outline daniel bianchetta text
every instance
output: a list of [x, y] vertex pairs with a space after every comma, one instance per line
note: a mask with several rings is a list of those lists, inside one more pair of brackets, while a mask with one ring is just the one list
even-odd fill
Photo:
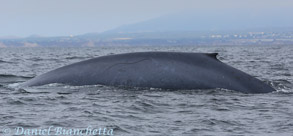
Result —
[[114, 133], [113, 129], [105, 128], [94, 128], [91, 126], [86, 127], [88, 128], [71, 128], [59, 127], [51, 126], [47, 128], [31, 128], [17, 127], [10, 129], [11, 128], [6, 128], [2, 129], [2, 134], [7, 135], [12, 135], [31, 136], [46, 136], [50, 135], [61, 136], [90, 136], [94, 135], [103, 136], [109, 136], [114, 135]]

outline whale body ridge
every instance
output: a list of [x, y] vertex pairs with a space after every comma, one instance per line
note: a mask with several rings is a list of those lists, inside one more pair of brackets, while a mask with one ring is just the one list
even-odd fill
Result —
[[85, 85], [94, 85], [98, 84], [112, 86], [143, 87], [147, 87], [167, 89], [207, 89], [222, 88], [247, 93], [266, 93], [275, 91], [276, 90], [258, 79], [251, 76], [222, 62], [217, 59], [217, 53], [196, 53], [174, 52], [136, 52], [134, 53], [128, 53], [104, 56], [99, 57], [79, 62], [59, 68], [38, 76], [22, 84], [22, 86], [37, 86], [54, 83], [58, 83], [78, 86]]

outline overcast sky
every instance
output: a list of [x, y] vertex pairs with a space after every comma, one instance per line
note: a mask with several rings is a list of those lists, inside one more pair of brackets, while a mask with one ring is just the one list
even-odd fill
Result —
[[130, 24], [158, 17], [163, 15], [187, 11], [199, 10], [206, 11], [214, 9], [222, 9], [234, 11], [240, 9], [250, 11], [252, 10], [256, 12], [263, 9], [268, 9], [293, 8], [293, 0], [0, 0], [0, 37], [7, 36], [29, 36], [35, 34], [43, 36], [62, 36], [77, 35], [92, 32], [102, 32], [126, 24]]

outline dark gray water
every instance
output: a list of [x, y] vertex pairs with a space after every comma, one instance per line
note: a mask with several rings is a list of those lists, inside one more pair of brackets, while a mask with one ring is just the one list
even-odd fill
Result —
[[[223, 47], [125, 47], [93, 48], [0, 48], [0, 136], [4, 135], [10, 129], [11, 136], [17, 126], [26, 129], [40, 128], [45, 129], [51, 126], [72, 129], [79, 128], [84, 130], [88, 127], [113, 129], [113, 135], [293, 135], [293, 46], [282, 46], [238, 47], [227, 46]], [[202, 90], [185, 90], [171, 91], [156, 89], [117, 88], [98, 85], [92, 86], [70, 86], [58, 84], [54, 84], [37, 87], [23, 88], [16, 87], [18, 84], [40, 74], [68, 64], [104, 55], [139, 51], [170, 51], [193, 52], [218, 52], [220, 60], [232, 66], [250, 74], [273, 86], [278, 92], [263, 94], [244, 94], [225, 89]]]

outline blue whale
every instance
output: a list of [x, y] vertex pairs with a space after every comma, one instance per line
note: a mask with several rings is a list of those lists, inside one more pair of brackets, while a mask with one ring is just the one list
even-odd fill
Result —
[[146, 87], [168, 89], [209, 89], [220, 88], [238, 91], [245, 93], [266, 93], [276, 91], [272, 87], [257, 79], [218, 60], [217, 57], [217, 53], [194, 53], [172, 52], [138, 52], [134, 53], [130, 53], [113, 55], [103, 56], [80, 62], [65, 66], [46, 73], [36, 77], [23, 83], [22, 86], [38, 86], [53, 83], [57, 83], [80, 86], [83, 85], [94, 85], [98, 84], [112, 86], [139, 87]]

